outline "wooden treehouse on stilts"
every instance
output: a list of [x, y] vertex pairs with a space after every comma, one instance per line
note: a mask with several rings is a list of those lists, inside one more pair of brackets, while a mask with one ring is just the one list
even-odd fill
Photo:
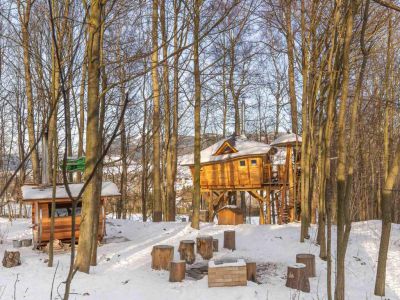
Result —
[[[234, 135], [220, 141], [201, 151], [201, 162], [200, 181], [202, 201], [202, 207], [206, 206], [209, 212], [209, 221], [213, 221], [215, 216], [225, 219], [218, 224], [229, 224], [236, 225], [240, 219], [239, 215], [246, 212], [241, 200], [246, 192], [253, 198], [257, 200], [259, 208], [259, 224], [268, 224], [275, 223], [280, 224], [294, 221], [298, 218], [300, 204], [298, 200], [299, 190], [300, 163], [299, 150], [302, 138], [294, 134], [287, 134], [280, 137], [270, 144], [248, 140], [245, 136]], [[182, 160], [181, 165], [190, 167], [193, 177], [194, 171], [194, 164], [193, 155], [188, 155]], [[285, 159], [280, 161], [276, 155], [285, 153]]]

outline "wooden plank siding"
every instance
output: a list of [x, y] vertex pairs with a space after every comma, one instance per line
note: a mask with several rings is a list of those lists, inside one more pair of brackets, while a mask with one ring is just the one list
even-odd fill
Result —
[[[49, 208], [51, 201], [46, 202], [42, 200], [40, 202], [34, 201], [32, 207], [32, 213], [33, 235], [35, 243], [47, 243], [50, 239], [50, 230], [51, 218]], [[72, 219], [70, 215], [65, 217], [55, 217], [54, 238], [60, 240], [70, 240], [72, 236], [71, 233]], [[98, 237], [100, 241], [105, 235], [105, 222], [104, 205], [104, 201], [102, 198], [101, 203], [101, 208], [99, 222], [99, 228]], [[79, 236], [79, 228], [81, 220], [81, 216], [76, 216], [76, 225], [75, 236], [78, 240]], [[58, 200], [57, 203], [65, 203], [69, 204], [71, 203], [64, 200]], [[38, 207], [39, 212], [36, 211], [36, 207]]]
[[[203, 190], [243, 189], [253, 189], [260, 188], [266, 184], [264, 183], [272, 183], [272, 167], [268, 160], [265, 156], [251, 156], [249, 157], [242, 157], [224, 161], [205, 164], [201, 165], [200, 178], [200, 185]], [[194, 171], [194, 166], [189, 166], [193, 177]], [[278, 170], [279, 176], [284, 172], [279, 168]]]

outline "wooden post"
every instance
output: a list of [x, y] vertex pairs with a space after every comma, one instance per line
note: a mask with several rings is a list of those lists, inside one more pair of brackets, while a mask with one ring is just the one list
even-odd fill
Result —
[[209, 217], [208, 221], [211, 222], [213, 222], [214, 218], [213, 200], [213, 192], [211, 189], [209, 193], [209, 197], [208, 201], [209, 199], [208, 206], [209, 216], [207, 217]]
[[169, 282], [181, 282], [185, 277], [186, 267], [186, 263], [184, 260], [180, 260], [178, 261], [171, 261], [170, 266]]
[[294, 169], [293, 169], [296, 164], [293, 164], [293, 156], [294, 152], [292, 146], [288, 146], [287, 149], [287, 153], [289, 153], [288, 175], [289, 179], [289, 220], [290, 222], [294, 222], [295, 218], [295, 191], [295, 180]]
[[[276, 203], [277, 213], [277, 224], [280, 225], [282, 224], [282, 206], [278, 195], [276, 195], [276, 200], [275, 198]], [[282, 195], [282, 189], [281, 191], [281, 197]]]
[[265, 195], [266, 203], [266, 222], [267, 224], [271, 224], [271, 209], [270, 192], [270, 188], [269, 185], [266, 189], [266, 197]]
[[212, 236], [200, 236], [196, 238], [197, 246], [197, 253], [201, 255], [203, 259], [208, 260], [212, 258], [213, 256], [213, 240]]
[[247, 280], [250, 281], [257, 282], [256, 277], [256, 263], [254, 262], [248, 262], [246, 263], [247, 273]]
[[287, 189], [286, 180], [285, 182], [282, 189], [281, 198], [281, 222], [283, 223], [287, 223], [288, 221], [288, 207], [287, 203], [286, 194]]
[[174, 248], [173, 246], [165, 245], [156, 245], [155, 247], [154, 245], [151, 253], [152, 257], [152, 263], [151, 265], [152, 269], [159, 270], [169, 270], [170, 264], [170, 263], [173, 259], [174, 255]]
[[180, 254], [180, 258], [181, 260], [185, 260], [187, 264], [193, 264], [195, 261], [195, 254], [194, 250], [195, 242], [194, 240], [181, 240], [180, 243], [178, 250], [178, 251]]
[[235, 231], [233, 230], [227, 230], [229, 231], [224, 231], [224, 248], [230, 249], [231, 250], [235, 250]]
[[308, 278], [305, 274], [305, 265], [303, 264], [293, 264], [295, 265], [288, 266], [287, 273], [287, 278], [286, 285], [287, 287], [303, 291], [304, 292], [310, 292], [310, 287]]
[[263, 201], [259, 200], [258, 199], [259, 205], [259, 224], [261, 225], [265, 224], [265, 218]]
[[296, 257], [296, 263], [300, 263], [305, 265], [305, 273], [306, 277], [314, 277], [316, 276], [315, 261], [315, 255], [311, 254], [297, 254]]
[[218, 252], [218, 247], [219, 249], [218, 244], [219, 240], [217, 239], [213, 239], [213, 252]]

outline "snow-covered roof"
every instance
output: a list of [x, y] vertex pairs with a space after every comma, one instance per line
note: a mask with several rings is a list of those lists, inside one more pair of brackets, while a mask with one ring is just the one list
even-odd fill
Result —
[[235, 267], [246, 266], [246, 261], [245, 263], [244, 259], [237, 259], [236, 261], [228, 262], [211, 260], [209, 261], [208, 266], [210, 268], [227, 267]]
[[224, 206], [218, 210], [218, 212], [223, 210], [228, 209], [232, 211], [242, 213], [241, 209], [238, 206], [234, 205], [226, 205]]
[[289, 145], [301, 144], [302, 140], [301, 136], [297, 135], [293, 133], [289, 133], [281, 136], [274, 140], [271, 144], [271, 146], [278, 147]]
[[[32, 185], [25, 185], [21, 187], [23, 200], [33, 200], [48, 199], [52, 199], [52, 187], [43, 187]], [[101, 196], [104, 197], [120, 196], [121, 195], [118, 188], [116, 184], [112, 182], [103, 182], [102, 185]], [[79, 194], [84, 184], [82, 183], [70, 183], [69, 186], [71, 193], [73, 197], [77, 197]], [[58, 185], [56, 188], [56, 199], [64, 199], [69, 198], [64, 185]]]
[[[222, 161], [234, 158], [251, 155], [259, 155], [266, 154], [271, 150], [271, 146], [267, 144], [255, 141], [248, 140], [245, 136], [241, 135], [242, 136], [233, 136], [221, 140], [207, 148], [201, 151], [201, 163], [209, 163], [213, 162]], [[238, 152], [215, 155], [215, 154], [226, 141]], [[194, 154], [189, 154], [181, 157], [180, 165], [194, 165]]]

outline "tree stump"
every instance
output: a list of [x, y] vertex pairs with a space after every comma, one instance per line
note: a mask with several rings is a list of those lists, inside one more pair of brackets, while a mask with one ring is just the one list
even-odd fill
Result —
[[159, 270], [169, 270], [170, 264], [170, 263], [173, 259], [174, 255], [174, 248], [173, 246], [165, 245], [156, 245], [155, 247], [154, 245], [151, 253], [152, 257], [152, 263], [151, 265], [152, 269]]
[[315, 262], [315, 255], [311, 254], [297, 254], [296, 257], [296, 263], [301, 263], [305, 265], [305, 274], [308, 278], [317, 276], [316, 275]]
[[247, 276], [247, 280], [250, 281], [257, 282], [256, 279], [256, 263], [254, 262], [246, 262]]
[[32, 246], [32, 239], [23, 239], [22, 242], [22, 247], [28, 247]]
[[203, 259], [208, 260], [212, 258], [213, 256], [213, 240], [212, 236], [200, 236], [196, 238], [197, 242], [197, 253], [201, 255]]
[[7, 251], [7, 250], [4, 252], [4, 256], [2, 262], [3, 267], [10, 268], [21, 265], [20, 254], [20, 252], [18, 251]]
[[218, 252], [218, 239], [213, 239], [213, 252]]
[[170, 266], [170, 270], [169, 281], [172, 282], [180, 282], [185, 278], [186, 268], [186, 261], [184, 260], [180, 260], [178, 261], [171, 261]]
[[230, 249], [231, 250], [235, 250], [235, 231], [233, 230], [227, 230], [229, 231], [224, 231], [224, 248]]
[[180, 243], [178, 250], [178, 251], [180, 254], [180, 258], [181, 260], [185, 260], [187, 264], [193, 264], [195, 261], [195, 254], [194, 249], [195, 241], [193, 240], [181, 240]]
[[287, 287], [303, 291], [304, 292], [310, 292], [310, 288], [309, 281], [308, 277], [305, 274], [305, 270], [306, 266], [305, 265], [300, 263], [296, 263], [296, 264], [289, 266], [288, 265], [287, 274], [287, 278], [286, 285]]

